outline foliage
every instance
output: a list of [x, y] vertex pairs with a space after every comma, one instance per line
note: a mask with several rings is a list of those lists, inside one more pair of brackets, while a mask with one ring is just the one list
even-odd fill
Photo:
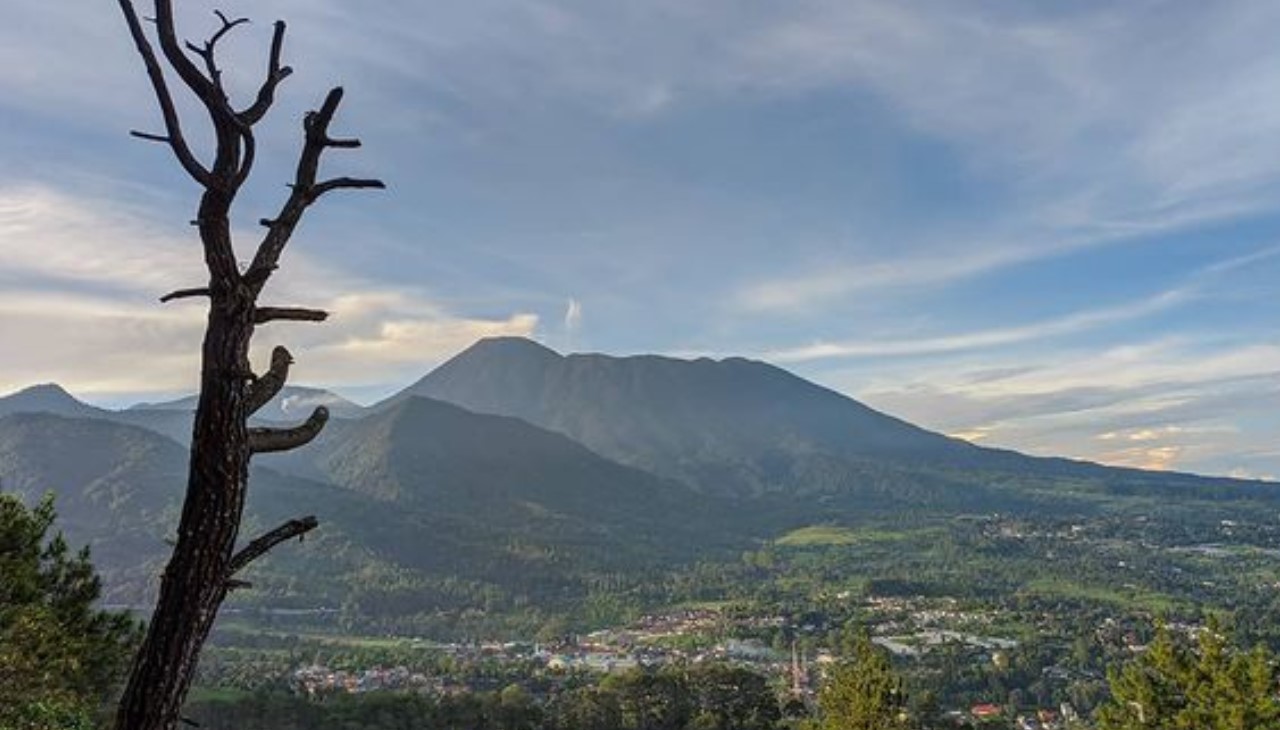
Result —
[[47, 496], [30, 510], [16, 496], [0, 493], [0, 726], [3, 730], [54, 727], [72, 728], [87, 727], [95, 710], [105, 699], [118, 678], [138, 633], [126, 614], [106, 612], [93, 608], [102, 588], [90, 562], [88, 547], [73, 555], [60, 533], [47, 537], [56, 516], [52, 496]]
[[1277, 680], [1280, 676], [1270, 654], [1262, 647], [1249, 652], [1233, 650], [1217, 623], [1211, 621], [1208, 627], [1197, 635], [1193, 645], [1180, 640], [1166, 627], [1159, 628], [1153, 641], [1144, 653], [1108, 675], [1112, 698], [1099, 711], [1100, 729], [1105, 730], [1252, 730], [1280, 726], [1280, 699], [1276, 694]]
[[837, 665], [826, 678], [819, 695], [820, 717], [817, 727], [821, 730], [894, 730], [907, 727], [906, 704], [907, 697], [902, 679], [894, 670], [886, 653], [871, 642], [869, 636], [864, 634], [855, 642], [849, 659]]
[[608, 676], [599, 686], [565, 687], [543, 704], [521, 683], [510, 683], [499, 691], [437, 696], [390, 692], [359, 695], [336, 694], [315, 702], [299, 695], [262, 691], [226, 698], [198, 700], [188, 705], [187, 712], [209, 730], [286, 730], [290, 728], [360, 730], [419, 727], [464, 728], [468, 730], [777, 730], [781, 715], [774, 693], [765, 677], [746, 669], [716, 663], [687, 668], [635, 669]]
[[693, 692], [695, 712], [690, 726], [698, 730], [767, 730], [774, 727], [780, 719], [780, 710], [776, 699], [768, 686], [766, 678], [745, 668], [713, 664], [697, 666], [688, 673], [688, 682]]

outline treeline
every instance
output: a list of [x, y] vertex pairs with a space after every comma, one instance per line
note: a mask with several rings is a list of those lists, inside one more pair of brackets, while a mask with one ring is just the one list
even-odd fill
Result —
[[435, 696], [402, 693], [338, 694], [315, 700], [289, 693], [264, 691], [232, 698], [190, 702], [184, 714], [207, 730], [409, 730], [418, 728], [476, 730], [770, 730], [780, 727], [784, 712], [775, 691], [764, 676], [740, 667], [714, 664], [688, 668], [638, 669], [609, 676], [597, 685], [565, 690], [541, 703], [522, 686], [514, 683], [497, 692]]

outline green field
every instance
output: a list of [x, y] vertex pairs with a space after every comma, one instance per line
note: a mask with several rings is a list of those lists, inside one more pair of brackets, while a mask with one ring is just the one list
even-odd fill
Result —
[[1041, 596], [1083, 600], [1129, 610], [1141, 610], [1156, 613], [1166, 613], [1190, 607], [1184, 602], [1168, 595], [1138, 588], [1134, 589], [1119, 589], [1102, 586], [1092, 586], [1057, 578], [1040, 578], [1027, 582], [1018, 593]]
[[856, 544], [861, 541], [858, 533], [851, 529], [832, 525], [805, 527], [790, 531], [776, 541], [776, 545], [790, 547], [835, 546]]
[[926, 527], [910, 529], [882, 529], [873, 527], [853, 528], [836, 525], [813, 525], [790, 531], [778, 538], [774, 544], [781, 547], [818, 547], [864, 545], [902, 542], [942, 534], [945, 530], [935, 527]]

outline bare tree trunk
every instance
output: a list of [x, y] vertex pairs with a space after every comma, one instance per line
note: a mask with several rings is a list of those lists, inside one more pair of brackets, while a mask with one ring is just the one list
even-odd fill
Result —
[[304, 119], [305, 138], [291, 193], [276, 218], [261, 221], [266, 230], [251, 265], [242, 274], [232, 245], [229, 216], [235, 196], [253, 166], [255, 147], [253, 127], [271, 107], [276, 87], [292, 70], [280, 64], [285, 25], [276, 22], [266, 78], [251, 106], [234, 111], [223, 87], [214, 52], [219, 39], [245, 20], [231, 20], [218, 12], [222, 26], [202, 47], [187, 43], [186, 48], [204, 63], [202, 71], [177, 40], [170, 0], [155, 0], [155, 28], [164, 60], [209, 112], [218, 141], [213, 164], [205, 167], [187, 145], [163, 70], [130, 0], [118, 0], [159, 102], [166, 129], [164, 134], [133, 132], [134, 136], [168, 145], [185, 171], [204, 188], [196, 222], [209, 274], [207, 286], [177, 290], [160, 298], [162, 302], [200, 296], [209, 298], [209, 313], [202, 350], [201, 387], [193, 431], [187, 489], [175, 547], [162, 577], [159, 597], [116, 715], [117, 730], [168, 730], [176, 726], [204, 643], [229, 590], [248, 585], [235, 578], [236, 573], [280, 543], [317, 527], [314, 516], [291, 520], [235, 550], [248, 486], [249, 462], [254, 453], [287, 450], [307, 443], [323, 428], [328, 412], [319, 407], [303, 425], [288, 429], [249, 428], [247, 419], [283, 387], [292, 358], [283, 347], [273, 351], [270, 369], [260, 377], [251, 372], [249, 349], [256, 326], [273, 320], [322, 321], [326, 315], [320, 310], [258, 306], [257, 301], [305, 209], [327, 191], [348, 188], [382, 188], [381, 181], [347, 178], [316, 181], [321, 153], [328, 147], [359, 147], [359, 141], [330, 139], [327, 129], [342, 97], [341, 89], [331, 90], [320, 109]]
[[215, 297], [210, 312], [203, 348], [201, 387], [193, 434], [187, 490], [176, 545], [162, 578], [159, 599], [120, 706], [118, 728], [168, 728], [174, 725], [194, 674], [200, 651], [228, 589], [228, 571], [246, 497], [249, 456], [244, 393], [244, 373], [248, 373], [248, 349], [252, 328], [252, 309], [221, 304]]

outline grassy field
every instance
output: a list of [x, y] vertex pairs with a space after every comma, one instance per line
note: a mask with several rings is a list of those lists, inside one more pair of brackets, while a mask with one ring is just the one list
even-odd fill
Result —
[[819, 547], [865, 545], [902, 542], [934, 536], [945, 533], [945, 529], [934, 527], [927, 527], [899, 530], [868, 527], [853, 528], [835, 525], [813, 525], [790, 531], [776, 540], [775, 545], [782, 547]]
[[1047, 597], [1056, 597], [1091, 601], [1130, 610], [1138, 609], [1158, 613], [1178, 610], [1185, 607], [1183, 602], [1169, 595], [1140, 589], [1118, 589], [1102, 586], [1091, 586], [1056, 578], [1039, 578], [1026, 583], [1019, 592]]
[[848, 528], [830, 525], [802, 527], [784, 535], [775, 542], [778, 546], [795, 547], [855, 545], [860, 541], [858, 533]]

